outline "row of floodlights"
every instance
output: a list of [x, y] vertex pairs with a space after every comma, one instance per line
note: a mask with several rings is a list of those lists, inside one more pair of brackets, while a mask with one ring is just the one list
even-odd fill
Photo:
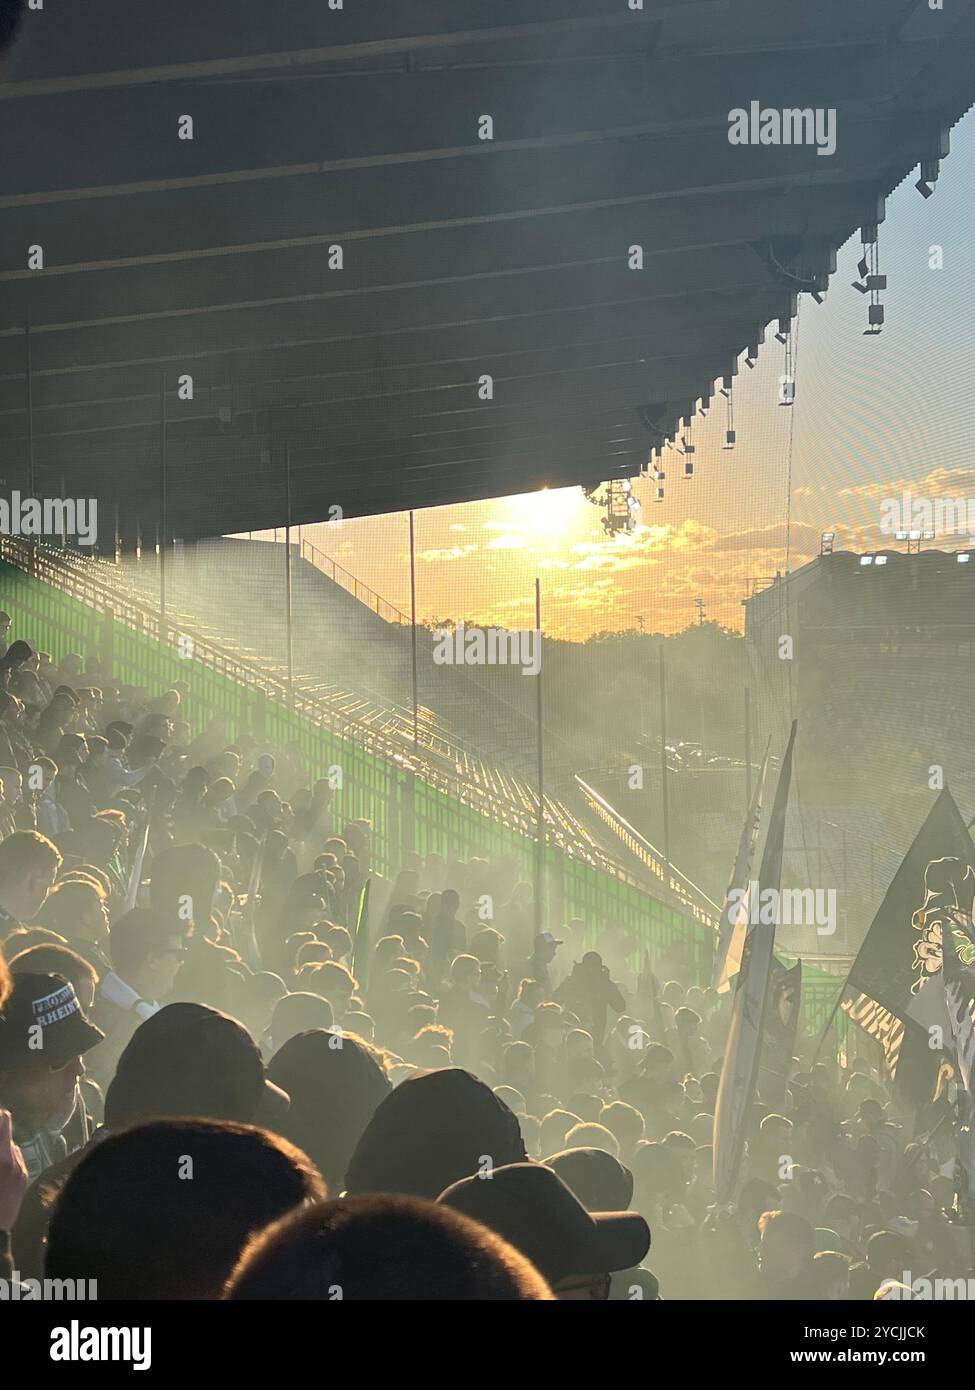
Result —
[[[865, 555], [861, 556], [859, 562], [861, 567], [866, 566], [882, 566], [887, 564], [889, 558], [887, 555], [880, 554], [876, 555]], [[965, 551], [956, 553], [956, 558], [957, 563], [969, 563], [972, 558], [972, 552]]]

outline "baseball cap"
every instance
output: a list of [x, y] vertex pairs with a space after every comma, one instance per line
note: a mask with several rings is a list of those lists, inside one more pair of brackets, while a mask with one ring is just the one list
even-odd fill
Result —
[[536, 936], [535, 941], [536, 946], [540, 944], [544, 944], [550, 946], [559, 946], [564, 944], [562, 940], [557, 938], [550, 932], [545, 932]]
[[591, 1212], [625, 1210], [632, 1200], [634, 1185], [633, 1174], [619, 1160], [606, 1151], [591, 1147], [563, 1149], [544, 1160], [544, 1164], [555, 1172], [566, 1184], [577, 1198]]
[[637, 1267], [650, 1248], [651, 1232], [643, 1217], [632, 1211], [589, 1213], [555, 1171], [540, 1164], [520, 1163], [494, 1169], [490, 1177], [471, 1176], [451, 1185], [437, 1200], [484, 1224], [519, 1249], [552, 1284], [574, 1274], [603, 1274]]
[[166, 1006], [139, 1025], [122, 1053], [105, 1097], [105, 1124], [114, 1129], [149, 1119], [167, 1116], [193, 1116], [275, 1126], [291, 1105], [287, 1093], [267, 1079], [259, 1048], [247, 1029], [234, 1018], [201, 1004], [180, 1001]]
[[0, 1017], [0, 1068], [14, 1069], [30, 1063], [42, 1062], [49, 1067], [56, 1068], [83, 1054], [105, 1037], [104, 1033], [86, 1018], [73, 986], [59, 974], [26, 973], [13, 976], [13, 988]]

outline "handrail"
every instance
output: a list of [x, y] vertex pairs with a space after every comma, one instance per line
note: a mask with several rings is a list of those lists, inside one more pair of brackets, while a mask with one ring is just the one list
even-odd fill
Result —
[[722, 910], [708, 896], [670, 862], [593, 788], [576, 775], [576, 780], [583, 794], [594, 810], [614, 831], [630, 851], [688, 907], [696, 918], [716, 928], [720, 920]]
[[[383, 618], [385, 610], [393, 616], [384, 620], [399, 624], [410, 625], [411, 621], [403, 612], [360, 580], [331, 557], [327, 555], [311, 542], [303, 538], [300, 544], [300, 558], [308, 560], [313, 566], [324, 573], [377, 615]], [[361, 595], [367, 595], [370, 601], [366, 602]]]

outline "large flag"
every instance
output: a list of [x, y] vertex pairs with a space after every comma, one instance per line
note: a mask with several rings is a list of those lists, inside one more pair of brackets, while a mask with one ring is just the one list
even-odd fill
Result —
[[975, 874], [975, 847], [948, 788], [941, 791], [893, 879], [853, 963], [839, 1003], [845, 1014], [882, 1047], [886, 1071], [900, 1099], [916, 1107], [926, 1104], [935, 1094], [943, 1054], [936, 1044], [939, 1036], [950, 1037], [944, 982], [941, 977], [943, 911], [947, 882], [955, 880], [969, 868]]
[[764, 1103], [778, 1109], [784, 1100], [793, 1058], [801, 1008], [802, 962], [798, 961], [790, 968], [773, 955], [770, 970], [764, 1053], [758, 1084], [758, 1088]]
[[769, 741], [742, 829], [735, 861], [719, 926], [719, 942], [715, 957], [712, 983], [719, 993], [726, 993], [730, 988], [732, 979], [739, 972], [749, 917], [752, 861], [759, 834], [763, 805], [763, 796], [769, 757]]
[[[718, 1203], [729, 1201], [737, 1179], [760, 1060], [777, 914], [773, 923], [756, 922], [747, 933], [733, 1003], [732, 1016], [715, 1106], [713, 1150], [713, 1178]], [[777, 897], [780, 891], [785, 828], [797, 723], [793, 720], [779, 776], [759, 873], [760, 902], [771, 889]]]

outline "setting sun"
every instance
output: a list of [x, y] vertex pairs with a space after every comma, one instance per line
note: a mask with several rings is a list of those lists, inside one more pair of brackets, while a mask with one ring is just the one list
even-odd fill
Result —
[[563, 536], [573, 529], [581, 529], [581, 525], [587, 521], [589, 509], [580, 488], [545, 489], [504, 500], [505, 518], [512, 526], [520, 528], [530, 536], [543, 537]]

